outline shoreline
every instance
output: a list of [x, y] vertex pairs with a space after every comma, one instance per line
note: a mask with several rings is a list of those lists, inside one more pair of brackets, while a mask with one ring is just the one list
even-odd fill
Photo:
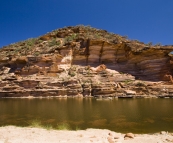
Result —
[[0, 143], [4, 143], [11, 142], [16, 143], [23, 142], [28, 143], [32, 142], [33, 143], [45, 143], [49, 142], [54, 143], [60, 142], [77, 143], [82, 143], [80, 142], [87, 143], [93, 142], [104, 143], [115, 143], [113, 142], [122, 143], [144, 143], [148, 142], [152, 143], [173, 142], [173, 133], [169, 133], [164, 131], [159, 132], [161, 133], [147, 134], [137, 134], [129, 133], [125, 134], [123, 133], [119, 133], [105, 129], [94, 129], [78, 130], [74, 131], [68, 130], [56, 130], [52, 129], [48, 130], [43, 128], [23, 127], [9, 126], [3, 126], [5, 127], [0, 127]]
[[160, 99], [158, 98], [163, 99], [169, 99], [173, 98], [173, 96], [152, 96], [154, 95], [149, 96], [145, 96], [139, 95], [141, 96], [132, 96], [128, 97], [130, 96], [113, 97], [107, 96], [109, 97], [104, 97], [88, 96], [84, 96], [86, 97], [80, 96], [28, 96], [12, 97], [0, 97], [0, 99], [66, 99], [70, 98], [81, 99], [93, 99], [104, 100], [111, 99], [109, 100], [118, 99], [144, 99], [151, 98], [156, 99], [156, 98]]

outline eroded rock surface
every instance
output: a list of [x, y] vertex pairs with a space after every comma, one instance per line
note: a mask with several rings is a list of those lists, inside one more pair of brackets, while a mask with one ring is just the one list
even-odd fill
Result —
[[0, 97], [28, 97], [32, 96], [37, 97], [44, 97], [51, 96], [66, 97], [70, 96], [79, 97], [90, 97], [92, 96], [105, 98], [110, 97], [172, 97], [173, 90], [172, 83], [173, 61], [171, 53], [173, 49], [173, 46], [166, 46], [146, 44], [135, 40], [129, 40], [124, 37], [114, 34], [109, 33], [104, 30], [100, 30], [85, 26], [77, 26], [75, 27], [68, 27], [56, 30], [37, 38], [24, 41], [6, 46], [0, 49]]

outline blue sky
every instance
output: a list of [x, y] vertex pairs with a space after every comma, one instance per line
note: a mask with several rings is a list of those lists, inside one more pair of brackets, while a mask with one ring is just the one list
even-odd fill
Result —
[[23, 40], [34, 37], [37, 37], [53, 30], [67, 26], [73, 26], [81, 24], [85, 25], [89, 25], [93, 27], [106, 30], [123, 36], [127, 35], [131, 39], [135, 39], [146, 43], [151, 42], [155, 43], [160, 43], [164, 45], [173, 45], [173, 0], [106, 0], [14, 0], [1, 0], [0, 9], [0, 47]]

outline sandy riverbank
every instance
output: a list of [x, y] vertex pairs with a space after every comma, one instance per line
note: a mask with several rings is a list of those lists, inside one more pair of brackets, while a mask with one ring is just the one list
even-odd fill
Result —
[[[7, 126], [5, 127], [0, 127], [0, 143], [115, 143], [113, 142], [120, 143], [160, 143], [173, 142], [173, 134], [165, 132], [152, 134], [130, 134], [129, 137], [125, 137], [124, 138], [125, 134], [118, 133], [108, 130], [96, 129], [92, 129], [73, 131], [66, 131], [52, 130], [48, 130], [39, 128], [19, 127], [11, 126]], [[131, 135], [134, 138], [130, 138]]]

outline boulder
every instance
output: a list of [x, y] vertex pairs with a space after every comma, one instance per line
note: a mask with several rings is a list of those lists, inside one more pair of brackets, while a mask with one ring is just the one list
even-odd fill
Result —
[[135, 137], [133, 133], [129, 133], [125, 134], [124, 138], [134, 138]]
[[136, 95], [136, 91], [128, 90], [124, 90], [125, 94], [128, 95]]

